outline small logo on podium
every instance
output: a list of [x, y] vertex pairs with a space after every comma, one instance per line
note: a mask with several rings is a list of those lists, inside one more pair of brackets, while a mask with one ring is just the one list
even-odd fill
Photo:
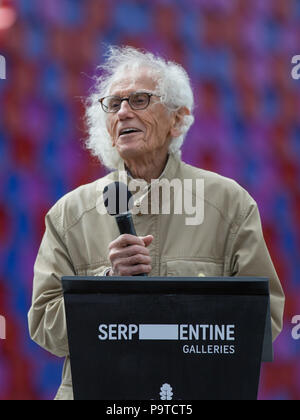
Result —
[[173, 394], [173, 390], [171, 386], [169, 384], [165, 383], [166, 384], [163, 384], [160, 390], [160, 399], [163, 400], [172, 400]]

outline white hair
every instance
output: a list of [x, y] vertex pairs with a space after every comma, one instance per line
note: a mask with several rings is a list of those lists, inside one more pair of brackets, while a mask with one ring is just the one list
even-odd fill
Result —
[[86, 147], [108, 168], [113, 169], [117, 169], [121, 159], [116, 149], [112, 145], [111, 139], [106, 127], [106, 121], [107, 115], [102, 109], [98, 99], [107, 95], [113, 82], [119, 78], [128, 69], [133, 70], [141, 68], [145, 68], [149, 69], [153, 78], [157, 83], [157, 89], [155, 93], [160, 96], [161, 101], [171, 112], [185, 106], [190, 111], [190, 115], [184, 115], [180, 136], [172, 139], [169, 148], [169, 152], [181, 156], [181, 147], [188, 131], [194, 120], [192, 113], [194, 105], [194, 98], [189, 78], [185, 70], [175, 62], [167, 61], [160, 57], [148, 52], [144, 52], [131, 47], [121, 47], [111, 46], [109, 48], [106, 61], [98, 67], [102, 74], [94, 79], [96, 82], [93, 91], [87, 99], [86, 104], [86, 123], [88, 131], [88, 137], [86, 141]]

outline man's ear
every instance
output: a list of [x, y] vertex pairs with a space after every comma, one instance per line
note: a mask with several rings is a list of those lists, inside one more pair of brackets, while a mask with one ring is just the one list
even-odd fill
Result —
[[173, 124], [171, 128], [170, 133], [172, 138], [176, 138], [180, 136], [182, 134], [182, 130], [183, 120], [186, 115], [190, 115], [191, 114], [189, 109], [186, 107], [181, 107], [181, 108], [175, 111], [174, 112], [174, 119]]

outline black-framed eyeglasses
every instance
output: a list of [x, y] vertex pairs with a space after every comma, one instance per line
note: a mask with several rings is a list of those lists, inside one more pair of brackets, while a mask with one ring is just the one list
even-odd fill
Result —
[[129, 104], [132, 110], [141, 110], [146, 109], [149, 105], [151, 97], [154, 96], [161, 97], [155, 94], [147, 92], [133, 92], [128, 96], [122, 98], [118, 96], [108, 96], [100, 99], [99, 101], [101, 104], [103, 111], [110, 113], [114, 113], [118, 112], [121, 107], [122, 101], [128, 101]]

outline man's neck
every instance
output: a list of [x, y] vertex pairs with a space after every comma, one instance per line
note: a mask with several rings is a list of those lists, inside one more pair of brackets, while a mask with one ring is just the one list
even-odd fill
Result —
[[141, 160], [125, 161], [125, 166], [129, 172], [132, 177], [136, 179], [142, 179], [149, 183], [150, 183], [152, 179], [158, 179], [162, 173], [166, 165], [168, 159], [168, 155], [164, 156], [154, 159], [144, 159], [142, 162]]

